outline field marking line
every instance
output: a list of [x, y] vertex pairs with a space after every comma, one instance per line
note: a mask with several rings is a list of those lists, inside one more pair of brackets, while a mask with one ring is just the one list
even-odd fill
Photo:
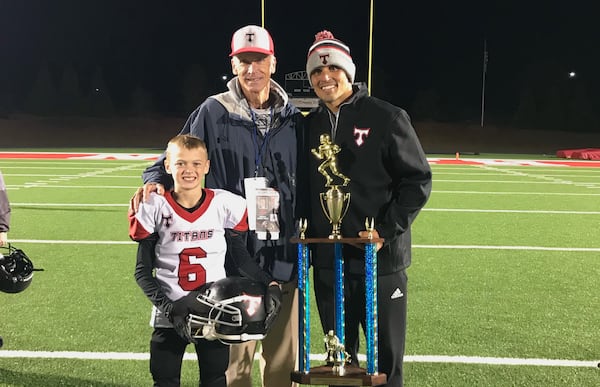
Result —
[[519, 170], [507, 169], [502, 169], [487, 165], [481, 166], [482, 170], [504, 173], [505, 176], [513, 176], [537, 179], [547, 183], [554, 184], [561, 184], [569, 186], [579, 186], [591, 188], [600, 187], [598, 183], [584, 182], [576, 182], [549, 175], [541, 174], [533, 174]]
[[596, 360], [589, 361], [579, 360], [553, 359], [531, 358], [517, 358], [495, 357], [458, 356], [443, 356], [421, 355], [408, 355], [404, 357], [404, 362], [448, 363], [480, 364], [493, 365], [508, 365], [531, 366], [588, 367], [600, 368], [600, 362]]
[[[425, 355], [405, 355], [404, 362], [436, 363], [457, 363], [476, 364], [499, 365], [536, 366], [569, 367], [591, 367], [595, 368], [599, 367], [599, 361], [595, 360], [589, 361], [581, 360], [526, 358], [489, 357], [467, 356], [447, 356]], [[0, 358], [43, 358], [66, 359], [107, 360], [149, 360], [149, 353], [115, 352], [87, 352], [65, 351], [33, 351], [11, 350], [0, 350]], [[315, 361], [324, 360], [326, 354], [310, 354], [310, 360]], [[196, 353], [185, 352], [184, 360], [196, 360]], [[358, 359], [365, 362], [366, 358], [365, 354], [359, 354]], [[255, 361], [259, 359], [260, 354], [255, 354]]]
[[431, 249], [462, 249], [485, 250], [517, 250], [540, 251], [554, 251], [577, 252], [600, 252], [600, 247], [597, 248], [561, 247], [527, 246], [500, 246], [478, 245], [435, 245], [413, 244], [412, 248]]
[[[464, 249], [499, 250], [520, 250], [543, 251], [587, 252], [600, 252], [600, 247], [596, 248], [562, 247], [526, 246], [499, 246], [477, 245], [435, 245], [413, 244], [412, 248], [425, 249]], [[85, 241], [79, 240], [42, 240], [20, 239], [11, 239], [11, 243], [51, 244], [71, 244], [94, 245], [136, 245], [138, 242], [130, 241], [97, 241], [89, 240]]]
[[[9, 174], [3, 173], [3, 177], [38, 177], [53, 178], [66, 179], [74, 175], [67, 175], [61, 174], [63, 175], [53, 174]], [[128, 176], [124, 175], [102, 175], [100, 176], [93, 176], [96, 178], [119, 179], [117, 178], [135, 179], [139, 179], [141, 175], [132, 175]]]
[[72, 244], [95, 245], [135, 245], [138, 243], [133, 241], [115, 241], [83, 240], [41, 240], [19, 239], [10, 239], [10, 243], [21, 243], [44, 244]]
[[12, 185], [8, 184], [6, 185], [7, 189], [13, 189], [17, 190], [22, 188], [25, 189], [33, 188], [66, 189], [75, 189], [73, 188], [82, 189], [124, 189], [135, 190], [142, 185], [130, 186], [111, 186], [107, 185], [93, 186], [89, 185], [89, 186], [63, 185], [53, 185], [54, 181], [50, 181], [46, 182], [42, 181], [37, 181], [39, 182], [27, 183], [20, 185]]
[[[100, 166], [105, 167], [109, 164], [105, 163], [94, 166], [70, 167], [55, 166], [43, 167], [43, 169], [51, 169], [56, 171], [59, 170], [81, 170], [88, 171], [94, 168]], [[41, 167], [39, 165], [29, 166], [18, 166], [13, 165], [9, 166], [2, 166], [3, 171], [10, 169], [25, 170], [40, 170]], [[143, 168], [143, 165], [138, 165], [128, 164], [121, 167], [134, 166], [138, 168]], [[20, 176], [19, 174], [3, 173], [6, 176]], [[36, 176], [36, 174], [32, 174], [31, 176]], [[41, 177], [46, 175], [40, 174]], [[30, 176], [26, 174], [25, 176]], [[72, 174], [68, 176], [73, 176]]]
[[[600, 215], [600, 211], [576, 211], [554, 210], [544, 210], [496, 209], [471, 209], [449, 208], [430, 208], [426, 207], [421, 211], [438, 212], [455, 212], [478, 213], [509, 213], [542, 214], [556, 214], [579, 215]], [[31, 207], [120, 207], [127, 207], [130, 205], [126, 203], [22, 203], [16, 202], [11, 204], [11, 206], [24, 208]]]
[[11, 207], [127, 207], [130, 205], [126, 203], [11, 203]]
[[535, 180], [531, 181], [515, 180], [484, 180], [466, 179], [468, 180], [460, 179], [461, 180], [455, 179], [435, 179], [434, 177], [434, 182], [453, 183], [489, 183], [512, 184], [544, 184], [561, 185], [565, 184], [564, 182], [554, 181], [539, 181]]
[[[32, 182], [28, 182], [22, 185], [7, 185], [7, 188], [18, 189], [22, 188], [26, 189], [33, 188], [73, 188], [73, 186], [66, 186], [52, 185], [58, 181], [69, 181], [83, 178], [99, 176], [114, 172], [131, 170], [139, 166], [127, 165], [126, 166], [122, 166], [110, 168], [101, 168], [86, 172], [65, 176], [58, 179], [55, 178], [43, 179]], [[78, 186], [81, 188], [124, 188], [131, 189], [130, 187], [108, 186]]]
[[441, 212], [457, 212], [480, 213], [513, 213], [536, 214], [564, 214], [587, 215], [600, 215], [600, 211], [575, 211], [553, 210], [521, 210], [499, 209], [470, 209], [448, 208], [428, 208], [426, 207], [422, 209], [422, 211]]
[[507, 191], [503, 192], [499, 191], [469, 191], [447, 190], [432, 190], [432, 193], [462, 194], [471, 194], [494, 195], [543, 195], [541, 196], [550, 195], [573, 196], [600, 196], [600, 193], [572, 193], [550, 192], [552, 193], [544, 192], [529, 192]]
[[600, 161], [592, 160], [575, 160], [571, 159], [567, 160], [543, 160], [521, 159], [500, 159], [478, 158], [467, 158], [463, 159], [447, 158], [427, 157], [428, 160], [431, 165], [450, 165], [473, 166], [491, 165], [494, 166], [512, 166], [516, 167], [529, 166], [534, 166], [538, 167], [542, 166], [547, 167], [590, 167], [595, 168], [600, 167]]
[[[555, 173], [547, 173], [544, 170], [544, 175], [550, 176], [589, 179], [596, 179], [600, 177], [600, 168], [589, 168], [585, 170], [570, 170], [566, 171], [560, 170], [556, 172], [565, 172], [569, 174]], [[500, 176], [504, 175], [493, 172], [488, 173], [484, 172], [480, 172], [482, 167], [478, 167], [476, 172], [471, 169], [470, 171], [466, 171], [458, 169], [449, 169], [453, 172], [445, 171], [439, 171], [436, 169], [432, 170], [434, 177], [443, 177], [460, 176], [460, 175], [469, 177], [484, 176]], [[532, 176], [540, 175], [541, 173], [536, 170], [532, 171]], [[556, 170], [556, 167], [551, 167], [555, 170]], [[526, 167], [532, 169], [532, 167]]]

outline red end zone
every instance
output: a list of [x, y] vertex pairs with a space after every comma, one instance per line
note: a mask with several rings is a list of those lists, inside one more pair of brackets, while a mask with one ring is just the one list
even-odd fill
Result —
[[474, 166], [481, 165], [504, 166], [552, 166], [585, 167], [600, 167], [600, 161], [574, 160], [534, 160], [512, 159], [466, 159], [444, 158], [428, 158], [429, 163], [433, 165], [467, 165]]
[[[433, 165], [468, 165], [473, 166], [482, 165], [505, 166], [557, 166], [580, 167], [600, 167], [600, 161], [586, 160], [535, 160], [513, 159], [476, 159], [467, 158], [463, 159], [449, 158], [428, 158], [429, 163]], [[161, 155], [157, 154], [98, 153], [51, 152], [0, 152], [0, 159], [61, 159], [84, 160], [138, 160], [142, 161], [147, 160], [151, 161], [156, 159]]]
[[137, 154], [115, 153], [81, 153], [59, 152], [0, 152], [0, 159], [63, 159], [108, 160], [156, 160], [160, 154]]

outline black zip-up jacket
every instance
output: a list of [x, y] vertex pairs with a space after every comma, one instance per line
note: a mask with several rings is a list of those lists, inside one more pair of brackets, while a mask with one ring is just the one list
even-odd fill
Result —
[[[243, 179], [249, 177], [255, 177], [256, 157], [260, 153], [258, 176], [267, 178], [270, 186], [277, 190], [280, 196], [279, 217], [280, 234], [278, 240], [259, 240], [254, 231], [249, 231], [247, 241], [248, 249], [264, 270], [277, 280], [285, 282], [295, 279], [297, 258], [296, 246], [288, 241], [295, 234], [296, 181], [297, 177], [298, 137], [302, 135], [303, 116], [297, 108], [288, 102], [287, 95], [281, 86], [271, 80], [271, 98], [275, 101], [273, 111], [273, 120], [267, 137], [263, 136], [256, 128], [250, 112], [250, 108], [241, 91], [236, 77], [228, 83], [229, 91], [207, 98], [189, 117], [180, 134], [190, 134], [203, 139], [206, 143], [211, 166], [205, 182], [206, 188], [218, 188], [227, 190], [245, 197]], [[144, 182], [161, 182], [168, 189], [174, 185], [170, 175], [166, 174], [163, 163], [164, 153], [154, 165], [145, 170], [142, 177]], [[235, 268], [227, 267], [229, 275], [237, 274]]]
[[[358, 232], [365, 229], [365, 218], [375, 218], [375, 228], [385, 241], [384, 246], [378, 252], [378, 275], [396, 272], [409, 266], [411, 262], [411, 224], [427, 201], [431, 192], [432, 176], [430, 167], [408, 115], [404, 110], [389, 103], [368, 95], [366, 88], [355, 86], [353, 95], [341, 105], [337, 117], [322, 104], [307, 116], [308, 150], [318, 148], [321, 134], [329, 134], [335, 144], [339, 145], [341, 149], [337, 156], [338, 170], [350, 179], [349, 186], [342, 188], [351, 193], [349, 208], [342, 221], [341, 232], [343, 237], [358, 237]], [[331, 232], [331, 227], [322, 210], [318, 193], [326, 191], [325, 178], [316, 170], [322, 161], [310, 154], [308, 170], [310, 189], [310, 203], [309, 237], [327, 237]], [[343, 251], [346, 263], [346, 271], [356, 274], [364, 274], [364, 252], [360, 249], [344, 244]], [[333, 268], [333, 245], [323, 245], [313, 246], [313, 266], [324, 268]], [[335, 136], [331, 135], [335, 126]]]

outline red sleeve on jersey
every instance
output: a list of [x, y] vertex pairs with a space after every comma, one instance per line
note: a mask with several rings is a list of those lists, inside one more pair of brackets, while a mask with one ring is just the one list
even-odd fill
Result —
[[248, 223], [248, 217], [247, 210], [245, 210], [244, 215], [243, 215], [241, 220], [240, 221], [233, 229], [237, 231], [245, 232], [248, 231], [249, 228]]
[[129, 222], [129, 235], [131, 239], [135, 241], [139, 241], [145, 239], [151, 235], [143, 226], [138, 220], [135, 215], [131, 210], [128, 214]]

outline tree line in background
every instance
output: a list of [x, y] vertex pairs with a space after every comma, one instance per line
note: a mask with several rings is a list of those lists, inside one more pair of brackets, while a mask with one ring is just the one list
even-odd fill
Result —
[[[186, 116], [208, 96], [224, 90], [226, 80], [220, 79], [209, 82], [204, 69], [199, 65], [191, 65], [167, 92], [139, 85], [133, 87], [124, 94], [122, 90], [115, 98], [116, 85], [111, 88], [105, 73], [99, 66], [85, 78], [72, 66], [64, 66], [57, 69], [45, 64], [40, 67], [29, 91], [21, 91], [23, 96], [20, 100], [0, 90], [0, 117], [8, 117], [12, 114], [21, 113], [42, 116], [92, 116], [96, 117], [162, 115]], [[595, 108], [594, 98], [590, 94], [589, 86], [575, 77], [556, 79], [557, 68], [537, 65], [529, 68], [510, 97], [504, 96], [502, 100], [511, 100], [512, 104], [505, 105], [502, 109], [494, 109], [498, 104], [493, 94], [489, 91], [486, 122], [532, 129], [545, 129], [584, 132], [595, 132], [600, 130], [600, 117]], [[457, 97], [457, 88], [466, 86], [458, 81], [454, 84], [448, 83], [417, 92], [409, 103], [403, 104], [393, 92], [398, 89], [387, 75], [375, 71], [374, 80], [378, 96], [406, 108], [414, 120], [429, 120], [445, 122], [479, 122], [481, 108], [477, 85], [470, 84], [471, 96], [466, 98]], [[489, 89], [495, 86], [490, 79]]]
[[[89, 76], [84, 76], [72, 66], [51, 66], [45, 63], [39, 69], [29, 91], [20, 90], [20, 97], [0, 90], [0, 117], [8, 118], [11, 114], [27, 114], [39, 116], [82, 116], [99, 117], [161, 115], [184, 115], [196, 108], [206, 97], [214, 92], [206, 87], [204, 71], [198, 66], [192, 66], [185, 72], [180, 89], [175, 95], [167, 95], [144, 85], [139, 84], [127, 92], [123, 93], [123, 86], [114, 85], [101, 67], [97, 66]], [[165, 108], [164, 99], [177, 101]]]
[[[563, 68], [552, 63], [545, 62], [533, 64], [523, 71], [522, 75], [513, 79], [490, 78], [483, 98], [484, 106], [483, 112], [484, 122], [501, 124], [521, 128], [583, 132], [600, 132], [600, 113], [596, 107], [600, 103], [599, 86], [589, 79], [582, 80], [577, 73], [570, 74]], [[464, 102], [456, 91], [468, 87], [458, 79], [448, 88], [442, 88], [442, 92], [432, 88], [418, 92], [411, 106], [411, 114], [415, 120], [426, 119], [449, 122], [459, 120], [480, 121], [482, 109], [482, 82], [479, 78], [479, 87], [474, 81], [469, 85], [470, 95], [468, 103]]]

